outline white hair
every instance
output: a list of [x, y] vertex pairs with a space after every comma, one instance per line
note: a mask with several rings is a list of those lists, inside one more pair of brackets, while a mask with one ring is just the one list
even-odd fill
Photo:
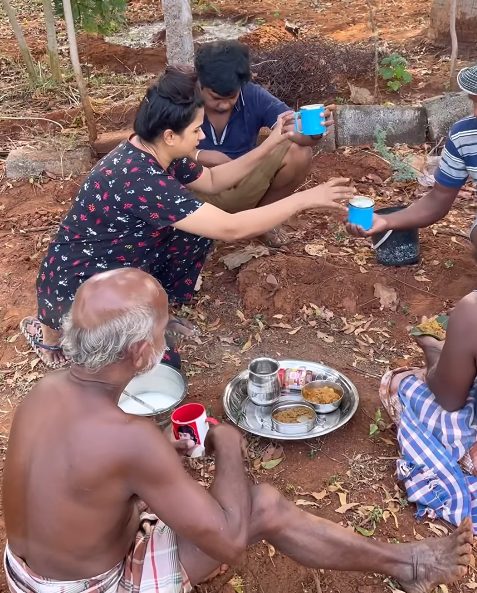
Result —
[[153, 332], [156, 315], [151, 307], [139, 306], [121, 313], [116, 317], [103, 323], [92, 329], [88, 329], [75, 326], [71, 312], [67, 313], [62, 319], [62, 335], [61, 346], [66, 357], [76, 364], [83, 366], [93, 372], [124, 359], [133, 345], [139, 342], [144, 341], [153, 344]]

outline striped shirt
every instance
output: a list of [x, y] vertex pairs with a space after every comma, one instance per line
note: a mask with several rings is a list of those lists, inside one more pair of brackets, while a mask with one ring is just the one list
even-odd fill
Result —
[[469, 178], [477, 185], [477, 116], [470, 116], [459, 121], [452, 127], [442, 155], [439, 167], [435, 174], [435, 178], [436, 182], [446, 187], [453, 188], [459, 188], [463, 186]]

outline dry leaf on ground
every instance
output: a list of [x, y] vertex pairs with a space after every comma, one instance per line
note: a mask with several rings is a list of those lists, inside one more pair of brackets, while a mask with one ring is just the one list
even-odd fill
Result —
[[232, 270], [238, 268], [252, 259], [270, 255], [269, 249], [263, 245], [249, 245], [244, 248], [230, 253], [227, 255], [220, 258], [220, 259], [229, 270]]
[[414, 279], [419, 282], [431, 282], [431, 280], [427, 278], [424, 274], [425, 274], [424, 270], [420, 270], [415, 274]]
[[304, 248], [305, 252], [310, 255], [313, 256], [322, 256], [329, 252], [328, 251], [325, 246], [324, 243], [313, 243], [311, 244], [306, 244]]
[[429, 527], [430, 531], [431, 531], [436, 535], [441, 537], [449, 534], [449, 530], [445, 527], [444, 526], [429, 522], [425, 522]]
[[334, 337], [324, 333], [320, 331], [317, 332], [317, 337], [327, 343], [333, 343], [334, 341]]
[[349, 510], [359, 505], [361, 503], [350, 503], [343, 505], [336, 509], [335, 510], [336, 513], [340, 514], [344, 514]]
[[267, 546], [269, 558], [272, 560], [276, 553], [275, 547], [264, 540], [265, 545]]
[[303, 328], [301, 327], [303, 326], [299, 326], [297, 327], [287, 333], [290, 335], [294, 335]]
[[350, 102], [357, 105], [369, 105], [374, 103], [375, 99], [371, 92], [367, 88], [356, 86], [348, 82], [348, 85], [350, 89]]
[[303, 499], [299, 499], [295, 501], [295, 504], [298, 506], [312, 506], [317, 507], [319, 506], [316, 502], [310, 501]]
[[328, 496], [329, 496], [329, 494], [327, 490], [323, 490], [319, 492], [311, 492], [311, 496], [317, 500], [321, 500]]
[[374, 286], [374, 296], [380, 299], [381, 309], [389, 309], [396, 312], [399, 301], [399, 298], [397, 292], [394, 288], [384, 285], [380, 283], [376, 283]]
[[269, 461], [262, 461], [260, 465], [263, 469], [271, 470], [278, 466], [283, 460], [283, 458], [278, 458], [280, 459], [273, 459]]
[[240, 351], [240, 353], [244, 353], [252, 348], [252, 336], [251, 334], [249, 338], [247, 341], [243, 346]]

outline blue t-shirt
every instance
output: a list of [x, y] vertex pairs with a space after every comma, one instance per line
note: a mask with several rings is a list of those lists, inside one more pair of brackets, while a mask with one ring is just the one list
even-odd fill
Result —
[[206, 116], [202, 128], [206, 137], [199, 143], [199, 148], [205, 150], [218, 150], [233, 159], [240, 157], [256, 147], [259, 132], [262, 127], [272, 128], [275, 124], [279, 115], [291, 109], [287, 105], [275, 97], [262, 87], [253, 83], [248, 83], [242, 87], [239, 97], [221, 137], [217, 137], [213, 127]]
[[452, 127], [442, 155], [439, 167], [435, 174], [435, 180], [443, 186], [453, 188], [459, 188], [463, 186], [469, 177], [473, 182], [477, 184], [477, 116], [470, 116], [459, 121]]

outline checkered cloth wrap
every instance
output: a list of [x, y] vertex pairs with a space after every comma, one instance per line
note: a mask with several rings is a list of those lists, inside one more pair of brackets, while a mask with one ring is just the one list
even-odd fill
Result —
[[179, 560], [175, 533], [154, 515], [142, 512], [140, 528], [137, 534], [135, 543], [125, 560], [107, 572], [99, 576], [77, 581], [56, 581], [38, 576], [20, 559], [12, 553], [7, 543], [4, 559], [4, 567], [10, 593], [182, 593], [189, 593], [192, 589], [188, 578]]
[[[400, 458], [397, 462], [397, 478], [404, 483], [409, 500], [417, 504], [417, 517], [441, 518], [458, 526], [465, 517], [471, 516], [474, 527], [474, 533], [477, 533], [477, 477], [464, 472], [460, 463], [477, 442], [477, 384], [474, 384], [464, 407], [455, 412], [448, 412], [436, 403], [435, 398], [426, 383], [412, 374], [408, 374], [401, 382], [397, 393], [401, 407], [396, 417], [396, 401], [390, 409], [398, 427], [398, 439], [400, 451]], [[380, 395], [387, 410], [393, 398], [381, 391]], [[382, 383], [390, 379], [385, 376]]]

